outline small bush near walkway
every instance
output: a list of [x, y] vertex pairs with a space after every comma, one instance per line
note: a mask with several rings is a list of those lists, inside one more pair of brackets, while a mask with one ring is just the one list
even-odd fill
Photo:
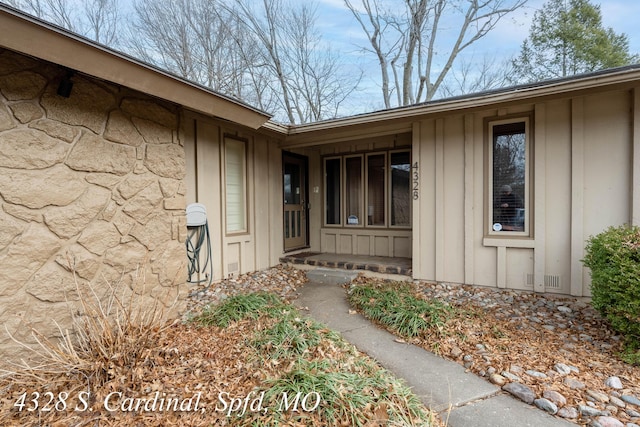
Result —
[[622, 356], [627, 363], [640, 365], [640, 227], [621, 226], [609, 228], [605, 231], [589, 239], [586, 248], [586, 255], [583, 261], [586, 266], [591, 269], [592, 282], [591, 286], [593, 306], [610, 322], [612, 328], [624, 335], [626, 346], [625, 352]]

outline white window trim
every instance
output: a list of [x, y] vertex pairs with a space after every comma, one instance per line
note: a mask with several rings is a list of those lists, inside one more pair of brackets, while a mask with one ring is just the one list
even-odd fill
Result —
[[[486, 223], [486, 235], [492, 237], [508, 238], [512, 237], [521, 238], [532, 238], [533, 234], [531, 224], [531, 213], [532, 209], [531, 196], [532, 170], [531, 166], [532, 152], [531, 127], [531, 115], [525, 115], [504, 119], [492, 120], [487, 123], [487, 132], [488, 136], [487, 147], [488, 154], [487, 181], [487, 197], [486, 201], [488, 205]], [[493, 183], [493, 126], [524, 122], [525, 126], [525, 189], [523, 199], [525, 212], [524, 225], [524, 231], [494, 231], [493, 226], [493, 208], [494, 204]]]
[[[233, 235], [244, 234], [248, 232], [248, 204], [247, 183], [248, 179], [247, 174], [247, 141], [239, 138], [225, 137], [224, 142], [224, 172], [223, 176], [224, 180], [225, 216], [225, 229], [226, 235]], [[230, 223], [228, 219], [230, 214], [229, 209], [228, 175], [228, 148], [230, 144], [234, 144], [236, 143], [242, 145], [242, 159], [241, 172], [240, 172], [242, 179], [241, 199], [242, 203], [242, 223], [240, 228], [231, 230], [229, 229]]]

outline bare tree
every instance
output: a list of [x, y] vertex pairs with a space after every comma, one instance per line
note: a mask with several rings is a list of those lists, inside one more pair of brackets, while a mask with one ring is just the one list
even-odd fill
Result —
[[466, 93], [477, 93], [511, 85], [512, 83], [514, 70], [511, 64], [511, 59], [498, 62], [494, 59], [486, 55], [479, 61], [475, 61], [473, 57], [468, 60], [460, 60], [457, 65], [440, 87], [440, 94], [444, 97], [448, 97], [455, 96]]
[[261, 67], [252, 67], [251, 72], [267, 70], [271, 76], [272, 90], [278, 95], [274, 98], [279, 104], [277, 117], [292, 123], [314, 121], [335, 117], [341, 104], [357, 86], [359, 78], [349, 78], [340, 71], [339, 59], [327, 46], [322, 44], [321, 36], [315, 31], [316, 8], [313, 2], [292, 2], [286, 3], [282, 0], [263, 0], [259, 2], [244, 0], [235, 0], [229, 11], [237, 16], [260, 43], [260, 48], [263, 54]]
[[75, 0], [7, 0], [8, 4], [35, 16], [100, 43], [113, 47], [117, 44], [119, 0], [86, 0], [82, 2]]
[[[398, 105], [407, 105], [432, 99], [442, 85], [460, 53], [490, 32], [503, 17], [525, 4], [527, 0], [398, 0], [392, 3], [395, 9], [383, 9], [381, 0], [360, 0], [356, 7], [353, 0], [343, 0], [367, 35], [370, 45], [362, 48], [375, 54], [381, 67], [382, 83], [382, 93], [386, 108], [391, 108], [391, 94], [395, 91]], [[389, 81], [391, 73], [394, 77], [394, 82]]]
[[114, 47], [118, 44], [118, 31], [119, 13], [118, 0], [84, 0], [84, 14], [86, 18], [86, 28], [85, 32], [87, 36], [96, 41], [107, 46]]
[[340, 68], [338, 57], [327, 43], [323, 43], [320, 34], [315, 31], [316, 9], [311, 3], [303, 3], [297, 8], [291, 10], [291, 15], [281, 30], [285, 38], [289, 41], [285, 55], [285, 67], [290, 70], [288, 74], [287, 83], [290, 88], [292, 107], [297, 115], [297, 120], [302, 123], [316, 121], [337, 116], [341, 105], [352, 93], [359, 81], [359, 77], [355, 76], [347, 77]]

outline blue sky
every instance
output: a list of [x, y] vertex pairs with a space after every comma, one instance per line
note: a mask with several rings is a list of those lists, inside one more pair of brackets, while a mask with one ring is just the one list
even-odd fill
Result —
[[[528, 0], [525, 6], [510, 16], [502, 20], [496, 29], [483, 40], [477, 43], [477, 51], [482, 52], [494, 52], [509, 55], [518, 52], [522, 41], [527, 37], [531, 21], [535, 11], [541, 8], [546, 0]], [[361, 44], [364, 40], [362, 30], [354, 20], [350, 12], [345, 6], [343, 0], [317, 0], [319, 18], [317, 24], [326, 37], [337, 40], [347, 45], [351, 44], [356, 45]], [[629, 36], [631, 52], [640, 52], [640, 31], [638, 27], [637, 18], [640, 14], [640, 1], [634, 0], [592, 0], [591, 4], [600, 4], [603, 18], [603, 22], [606, 27], [612, 27], [617, 33], [624, 32]], [[358, 4], [358, 0], [353, 0], [353, 4]]]
[[[373, 54], [362, 54], [360, 46], [369, 46], [363, 31], [344, 4], [344, 0], [316, 0], [318, 5], [318, 17], [316, 24], [324, 39], [333, 49], [340, 52], [345, 63], [349, 66], [364, 70], [366, 74], [361, 83], [361, 91], [352, 95], [353, 107], [346, 106], [346, 110], [363, 110], [382, 109], [378, 75], [379, 68]], [[521, 45], [528, 35], [531, 22], [535, 11], [541, 8], [546, 0], [528, 0], [525, 6], [502, 20], [494, 30], [466, 51], [465, 55], [479, 61], [485, 56], [500, 61], [519, 53]], [[640, 13], [640, 0], [591, 0], [591, 4], [600, 4], [604, 26], [613, 28], [616, 33], [625, 33], [629, 38], [631, 53], [640, 53], [640, 30], [636, 20]], [[360, 0], [351, 0], [354, 5], [360, 4]]]

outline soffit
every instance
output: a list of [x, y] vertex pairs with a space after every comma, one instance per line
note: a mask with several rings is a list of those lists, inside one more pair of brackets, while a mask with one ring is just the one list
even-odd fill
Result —
[[79, 72], [133, 89], [186, 107], [199, 112], [224, 119], [255, 129], [267, 122], [271, 118], [268, 114], [212, 91], [208, 89], [180, 78], [94, 43], [86, 39], [0, 4], [0, 46], [11, 50], [54, 63]]

